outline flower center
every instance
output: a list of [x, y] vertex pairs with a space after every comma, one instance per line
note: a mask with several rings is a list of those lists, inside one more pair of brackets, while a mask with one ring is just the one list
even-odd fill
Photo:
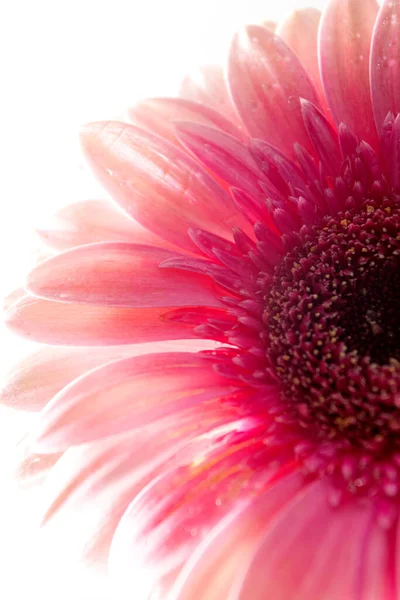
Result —
[[371, 449], [396, 444], [400, 425], [400, 269], [400, 206], [397, 198], [385, 198], [379, 201], [367, 199], [360, 208], [346, 211], [334, 217], [327, 217], [321, 226], [304, 227], [300, 233], [301, 242], [286, 254], [276, 269], [267, 294], [263, 318], [268, 332], [267, 356], [282, 384], [282, 397], [285, 404], [293, 409], [301, 426], [313, 431], [319, 439], [344, 439], [355, 445]]

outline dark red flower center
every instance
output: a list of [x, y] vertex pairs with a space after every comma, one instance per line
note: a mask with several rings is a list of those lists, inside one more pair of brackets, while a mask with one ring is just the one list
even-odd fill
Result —
[[264, 322], [268, 331], [267, 355], [282, 385], [282, 401], [292, 409], [301, 425], [319, 439], [342, 440], [369, 450], [400, 446], [400, 297], [400, 213], [398, 198], [393, 198], [366, 199], [360, 208], [348, 210], [325, 219], [321, 226], [304, 226], [300, 233], [301, 243], [287, 253], [275, 270], [273, 279], [265, 298]]

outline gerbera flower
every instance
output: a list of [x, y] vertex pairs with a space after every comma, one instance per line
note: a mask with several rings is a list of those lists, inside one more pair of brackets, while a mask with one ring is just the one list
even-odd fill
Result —
[[[400, 597], [399, 565], [400, 451], [400, 59], [400, 3], [385, 0], [379, 10], [374, 0], [331, 0], [320, 22], [316, 10], [296, 13], [277, 30], [251, 25], [233, 38], [225, 80], [218, 69], [205, 69], [199, 78], [186, 78], [180, 99], [155, 98], [138, 104], [129, 113], [134, 125], [117, 122], [91, 123], [82, 130], [83, 149], [95, 173], [116, 203], [92, 200], [67, 207], [57, 214], [57, 225], [40, 233], [57, 252], [30, 272], [23, 297], [13, 302], [7, 315], [10, 329], [46, 345], [13, 372], [2, 396], [5, 403], [28, 410], [41, 410], [22, 469], [47, 472], [49, 498], [44, 522], [78, 553], [98, 564], [108, 563], [119, 597], [170, 600], [393, 600]], [[159, 352], [159, 341], [187, 340], [187, 350]], [[199, 351], [194, 340], [208, 340], [215, 345]], [[142, 342], [154, 343], [154, 350], [139, 356]]]

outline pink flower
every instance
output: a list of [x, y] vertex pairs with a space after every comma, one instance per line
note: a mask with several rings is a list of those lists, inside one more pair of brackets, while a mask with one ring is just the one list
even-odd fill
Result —
[[[3, 392], [3, 402], [27, 410], [41, 410], [23, 466], [26, 475], [34, 469], [48, 473], [46, 528], [59, 533], [59, 541], [98, 564], [109, 563], [111, 577], [121, 598], [184, 600], [386, 600], [399, 599], [400, 399], [400, 2], [384, 0], [379, 12], [374, 0], [331, 0], [320, 23], [316, 10], [297, 12], [278, 31], [251, 25], [234, 37], [227, 67], [227, 87], [219, 70], [205, 68], [202, 81], [186, 78], [180, 99], [154, 98], [134, 106], [130, 115], [135, 126], [117, 122], [91, 123], [82, 132], [83, 149], [95, 173], [122, 211], [105, 201], [91, 200], [69, 206], [57, 214], [57, 225], [40, 233], [57, 252], [30, 272], [23, 297], [13, 301], [7, 317], [11, 329], [45, 345], [13, 372]], [[179, 348], [158, 343], [184, 339]], [[211, 342], [199, 350], [201, 339]], [[142, 342], [151, 343], [144, 355]]]

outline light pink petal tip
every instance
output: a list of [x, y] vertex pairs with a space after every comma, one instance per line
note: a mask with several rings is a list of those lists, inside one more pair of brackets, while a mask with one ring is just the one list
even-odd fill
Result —
[[177, 139], [174, 127], [174, 122], [185, 120], [203, 124], [214, 127], [238, 137], [243, 137], [242, 132], [230, 121], [221, 114], [212, 108], [203, 104], [182, 98], [151, 98], [139, 102], [129, 110], [129, 116], [133, 123], [157, 134], [163, 137], [174, 144], [179, 143]]
[[299, 98], [303, 97], [318, 105], [315, 88], [297, 56], [293, 52], [285, 43], [271, 31], [259, 26], [251, 25], [235, 36], [231, 49], [228, 66], [228, 75], [230, 91], [238, 111], [250, 135], [267, 141], [283, 151], [290, 156], [294, 156], [293, 143], [298, 142], [308, 148], [309, 142], [301, 115]]
[[310, 77], [318, 93], [321, 104], [325, 105], [325, 99], [320, 76], [318, 60], [318, 33], [321, 15], [320, 11], [314, 8], [307, 8], [302, 10], [296, 10], [291, 13], [289, 17], [282, 22], [277, 29], [277, 33], [297, 55]]
[[27, 281], [27, 290], [40, 297], [63, 302], [71, 302], [124, 307], [188, 306], [197, 305], [220, 306], [221, 302], [217, 298], [217, 287], [213, 280], [203, 275], [193, 273], [189, 274], [174, 269], [168, 270], [159, 268], [160, 263], [177, 256], [175, 252], [150, 246], [117, 242], [83, 245], [62, 253], [38, 265], [30, 274]]
[[151, 231], [179, 247], [197, 252], [197, 249], [187, 234], [188, 227], [198, 227], [207, 229], [227, 237], [231, 237], [232, 226], [237, 225], [241, 222], [231, 198], [207, 172], [191, 157], [182, 150], [160, 137], [133, 126], [118, 122], [100, 122], [87, 125], [82, 130], [81, 137], [83, 150], [96, 175], [107, 190], [126, 212]]
[[240, 126], [240, 121], [236, 111], [233, 105], [226, 86], [223, 71], [221, 67], [217, 65], [205, 65], [185, 76], [181, 85], [180, 95], [184, 98], [212, 107], [231, 121]]
[[338, 126], [342, 121], [349, 127], [352, 132], [357, 134], [366, 141], [374, 148], [378, 149], [378, 142], [371, 101], [369, 73], [370, 46], [373, 27], [375, 22], [377, 11], [377, 5], [375, 0], [332, 0], [323, 15], [321, 22], [319, 37], [319, 47], [321, 75], [326, 97], [334, 119]]
[[115, 205], [111, 201], [96, 199], [89, 199], [65, 205], [36, 230], [44, 242], [53, 248], [60, 251], [84, 244], [111, 241], [120, 241], [140, 243], [162, 246], [169, 245], [163, 239], [157, 236], [126, 215]]
[[396, 0], [383, 0], [374, 29], [372, 43], [370, 71], [371, 79], [371, 88], [375, 119], [378, 131], [381, 132], [382, 126], [389, 110], [395, 115], [400, 112], [400, 2]]

